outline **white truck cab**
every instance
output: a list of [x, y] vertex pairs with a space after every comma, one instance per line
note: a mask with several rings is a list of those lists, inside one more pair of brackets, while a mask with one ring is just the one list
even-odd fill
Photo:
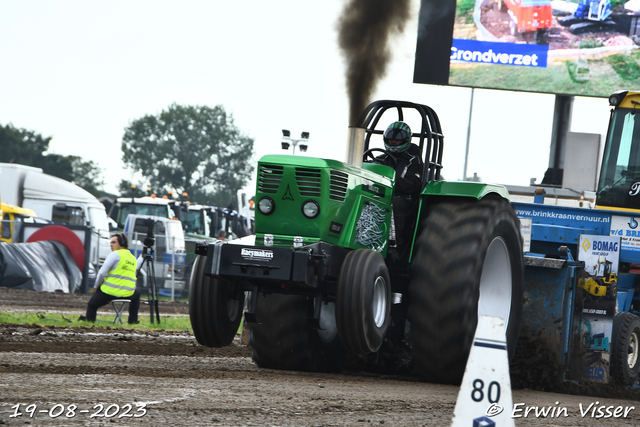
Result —
[[[157, 216], [147, 215], [129, 214], [124, 225], [124, 232], [129, 241], [129, 249], [136, 258], [145, 250], [154, 249], [153, 267], [155, 272], [156, 285], [158, 289], [173, 289], [178, 293], [186, 288], [186, 279], [184, 275], [186, 254], [184, 234], [181, 221]], [[154, 241], [152, 245], [145, 241], [149, 235], [150, 225]], [[146, 278], [149, 270], [143, 266], [141, 273]]]
[[176, 217], [174, 209], [176, 202], [168, 199], [147, 196], [138, 198], [130, 197], [119, 197], [110, 209], [109, 216], [116, 221], [118, 230], [123, 228], [128, 216], [132, 214], [143, 215], [148, 215], [162, 217], [170, 219]]
[[109, 230], [105, 208], [96, 197], [80, 187], [63, 179], [46, 174], [39, 168], [10, 163], [0, 163], [0, 193], [2, 197], [2, 202], [34, 211], [37, 218], [42, 218], [58, 225], [78, 225], [87, 226], [92, 229], [92, 234], [89, 261], [97, 270], [101, 266], [110, 251], [109, 242]]

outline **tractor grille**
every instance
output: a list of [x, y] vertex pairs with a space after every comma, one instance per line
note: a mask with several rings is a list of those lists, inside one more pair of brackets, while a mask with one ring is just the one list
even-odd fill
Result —
[[258, 183], [258, 192], [265, 193], [277, 193], [283, 174], [283, 166], [273, 165], [263, 165], [265, 164], [259, 166]]
[[346, 196], [348, 185], [348, 176], [346, 173], [332, 170], [330, 172], [330, 191], [329, 198], [335, 200], [340, 201], [344, 201]]
[[301, 196], [308, 197], [320, 197], [321, 193], [321, 172], [319, 169], [303, 168], [296, 168], [295, 171], [296, 182]]

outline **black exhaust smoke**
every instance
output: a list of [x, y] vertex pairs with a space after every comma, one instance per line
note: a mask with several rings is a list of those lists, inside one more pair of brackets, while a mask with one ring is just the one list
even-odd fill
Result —
[[391, 54], [388, 42], [390, 35], [402, 33], [409, 14], [410, 0], [349, 0], [338, 23], [339, 44], [347, 63], [346, 75], [347, 89], [350, 104], [349, 125], [354, 126], [363, 110], [367, 106], [380, 78], [384, 77]]

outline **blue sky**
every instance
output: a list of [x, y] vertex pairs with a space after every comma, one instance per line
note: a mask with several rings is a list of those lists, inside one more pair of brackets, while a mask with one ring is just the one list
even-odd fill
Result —
[[[344, 62], [337, 44], [336, 23], [344, 6], [344, 0], [304, 1], [298, 0], [178, 1], [29, 1], [3, 0], [0, 24], [0, 123], [26, 128], [53, 137], [49, 151], [65, 155], [75, 154], [97, 163], [103, 169], [107, 191], [114, 191], [120, 179], [131, 179], [131, 173], [123, 169], [120, 147], [124, 129], [130, 122], [147, 114], [156, 114], [173, 103], [195, 105], [222, 105], [234, 116], [237, 126], [255, 141], [255, 159], [269, 153], [284, 153], [280, 148], [281, 128], [290, 129], [294, 137], [305, 131], [310, 132], [309, 156], [345, 160], [349, 108], [344, 81]], [[475, 90], [467, 176], [477, 173], [486, 182], [527, 185], [531, 177], [541, 180], [548, 164], [554, 95], [484, 90]], [[443, 176], [451, 180], [462, 179], [471, 89], [412, 84], [419, 1], [412, 0], [412, 16], [403, 35], [392, 39], [393, 57], [385, 77], [379, 84], [374, 99], [402, 99], [430, 105], [439, 114], [445, 136]], [[607, 99], [575, 98], [572, 131], [605, 134], [608, 117]], [[247, 190], [253, 195], [253, 183]]]

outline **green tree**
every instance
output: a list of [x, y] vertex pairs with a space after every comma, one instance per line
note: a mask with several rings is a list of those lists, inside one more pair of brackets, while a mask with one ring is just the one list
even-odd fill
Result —
[[[121, 180], [117, 187], [121, 197], [139, 197], [150, 196], [151, 194], [155, 194], [160, 197], [165, 194], [160, 191], [155, 193], [148, 183], [137, 182], [133, 183], [128, 180]], [[132, 188], [132, 183], [136, 187]]]
[[147, 179], [156, 194], [166, 193], [171, 190], [175, 194], [189, 193], [189, 200], [220, 206], [228, 204], [238, 190], [244, 186], [250, 178], [253, 168], [250, 164], [253, 148], [253, 139], [246, 136], [236, 127], [232, 116], [226, 113], [221, 104], [212, 108], [207, 106], [184, 106], [173, 104], [168, 109], [155, 116], [148, 115], [134, 121], [125, 129], [122, 145], [124, 163]]
[[81, 158], [77, 156], [66, 156], [71, 160], [72, 178], [72, 182], [86, 190], [97, 197], [101, 197], [107, 194], [101, 189], [104, 185], [104, 181], [102, 177], [102, 170], [94, 161], [85, 161]]
[[51, 137], [45, 137], [32, 131], [16, 128], [11, 124], [4, 126], [0, 126], [0, 162], [7, 163], [16, 163], [33, 166], [43, 157], [43, 153], [47, 151]]
[[98, 198], [106, 194], [100, 189], [104, 184], [101, 174], [102, 170], [92, 161], [85, 161], [77, 156], [69, 156], [47, 153], [52, 137], [46, 137], [29, 130], [16, 128], [11, 124], [4, 126], [0, 126], [0, 162], [7, 163], [15, 163], [42, 168], [45, 173], [70, 181], [83, 188]]

